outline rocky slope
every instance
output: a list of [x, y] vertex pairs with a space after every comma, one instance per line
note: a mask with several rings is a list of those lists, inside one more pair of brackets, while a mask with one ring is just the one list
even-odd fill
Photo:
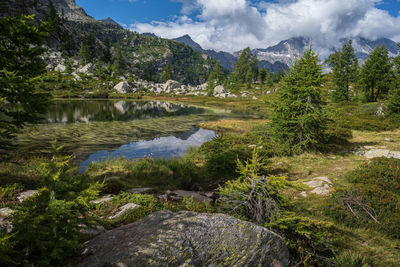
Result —
[[[45, 58], [48, 64], [54, 66], [64, 62], [64, 58], [68, 57], [76, 60], [82, 43], [87, 43], [93, 55], [93, 63], [99, 59], [103, 61], [106, 50], [106, 39], [111, 43], [111, 54], [114, 54], [116, 45], [121, 48], [124, 64], [128, 72], [148, 80], [159, 81], [161, 74], [168, 61], [172, 67], [173, 78], [186, 84], [203, 84], [216, 61], [193, 50], [189, 46], [166, 39], [135, 33], [125, 29], [110, 18], [98, 21], [87, 15], [83, 9], [76, 5], [75, 0], [31, 0], [19, 1], [7, 0], [0, 3], [0, 16], [15, 16], [21, 14], [29, 15], [34, 13], [37, 23], [53, 20], [50, 29], [50, 36], [46, 43], [50, 50], [51, 58]], [[102, 62], [106, 65], [110, 62]], [[56, 57], [53, 55], [62, 55]]]

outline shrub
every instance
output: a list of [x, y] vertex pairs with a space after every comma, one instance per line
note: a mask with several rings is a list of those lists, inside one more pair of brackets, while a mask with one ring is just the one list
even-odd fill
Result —
[[215, 177], [222, 178], [237, 177], [236, 170], [236, 160], [238, 159], [241, 161], [248, 159], [251, 155], [251, 149], [245, 144], [240, 136], [225, 135], [221, 135], [216, 137], [212, 140], [203, 144], [200, 148], [200, 153], [203, 153], [205, 156], [205, 166], [207, 173]]
[[240, 176], [237, 180], [229, 181], [223, 186], [219, 186], [219, 193], [220, 197], [217, 201], [217, 206], [220, 211], [227, 213], [232, 214], [240, 218], [252, 220], [258, 223], [268, 222], [280, 217], [282, 208], [286, 207], [290, 201], [282, 192], [293, 186], [291, 182], [287, 181], [285, 177], [267, 176], [259, 176], [266, 168], [258, 154], [254, 151], [252, 159], [244, 164], [238, 160], [237, 163]]
[[58, 156], [57, 153], [61, 148], [55, 149], [54, 155], [50, 163], [44, 163], [45, 174], [41, 177], [43, 186], [39, 191], [39, 193], [27, 199], [17, 208], [13, 218], [13, 227], [11, 240], [13, 241], [15, 250], [20, 252], [18, 260], [21, 265], [23, 260], [28, 262], [36, 266], [63, 266], [68, 265], [80, 244], [81, 235], [80, 230], [86, 226], [90, 226], [95, 221], [86, 216], [89, 208], [88, 204], [89, 200], [95, 198], [100, 188], [98, 183], [90, 184], [86, 176], [76, 175], [78, 168], [70, 165], [71, 156], [66, 157]]
[[396, 159], [377, 158], [363, 164], [357, 169], [348, 173], [347, 178], [351, 185], [346, 188], [337, 190], [327, 208], [327, 213], [336, 219], [344, 222], [351, 226], [367, 226], [375, 228], [395, 238], [400, 238], [400, 160]]

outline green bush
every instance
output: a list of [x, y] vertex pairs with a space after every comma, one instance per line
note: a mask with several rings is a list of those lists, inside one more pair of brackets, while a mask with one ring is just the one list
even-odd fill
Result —
[[318, 220], [311, 218], [299, 216], [289, 213], [287, 213], [279, 219], [264, 226], [268, 228], [280, 235], [285, 239], [288, 248], [293, 262], [300, 266], [326, 266], [326, 265], [334, 255], [334, 247], [333, 240], [337, 231], [333, 224], [322, 220]]
[[337, 190], [326, 209], [327, 214], [338, 220], [343, 222], [351, 226], [373, 227], [395, 238], [400, 238], [400, 160], [396, 159], [377, 158], [363, 164], [357, 169], [347, 174], [347, 179], [351, 185], [345, 188]]
[[237, 177], [236, 168], [236, 159], [243, 161], [250, 158], [252, 149], [246, 144], [240, 136], [226, 135], [221, 135], [216, 137], [212, 140], [205, 143], [201, 146], [199, 151], [205, 155], [205, 168], [207, 173], [222, 180], [228, 178]]
[[80, 240], [82, 236], [80, 232], [85, 226], [91, 226], [95, 221], [86, 215], [89, 210], [88, 201], [96, 197], [100, 188], [100, 183], [90, 184], [88, 177], [77, 174], [78, 167], [70, 165], [71, 156], [61, 157], [56, 154], [60, 149], [55, 149], [56, 151], [50, 163], [44, 163], [43, 167], [45, 171], [42, 177], [42, 187], [37, 194], [24, 201], [21, 205], [16, 207], [16, 211], [13, 216], [13, 227], [10, 238], [14, 245], [14, 250], [19, 252], [19, 258], [14, 258], [20, 265], [24, 260], [35, 266], [64, 266], [69, 264], [76, 252], [76, 250], [80, 245]]

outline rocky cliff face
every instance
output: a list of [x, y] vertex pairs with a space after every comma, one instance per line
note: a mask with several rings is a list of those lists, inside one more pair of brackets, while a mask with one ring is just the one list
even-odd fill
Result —
[[[64, 16], [67, 20], [72, 21], [85, 22], [94, 20], [93, 18], [87, 15], [83, 8], [80, 7], [76, 5], [76, 1], [74, 0], [52, 0], [53, 4], [55, 7], [57, 11], [60, 16]], [[47, 4], [48, 0], [40, 0], [45, 4]]]

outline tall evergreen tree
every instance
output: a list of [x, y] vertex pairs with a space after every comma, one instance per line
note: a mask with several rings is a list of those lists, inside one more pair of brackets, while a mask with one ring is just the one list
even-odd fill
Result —
[[354, 49], [352, 46], [352, 40], [348, 40], [350, 41], [344, 43], [341, 50], [336, 52], [329, 57], [328, 62], [331, 67], [333, 71], [333, 77], [336, 88], [332, 94], [332, 98], [335, 102], [344, 101], [348, 101], [350, 98], [349, 90], [350, 84], [356, 80], [358, 68], [358, 61], [355, 55]]
[[246, 83], [247, 81], [246, 76], [249, 70], [252, 66], [251, 65], [251, 61], [252, 57], [250, 48], [249, 47], [245, 49], [244, 49], [241, 54], [237, 62], [231, 75], [232, 75], [232, 80], [239, 83]]
[[165, 82], [165, 81], [172, 80], [173, 78], [173, 71], [171, 66], [169, 62], [167, 62], [166, 66], [165, 66], [162, 74], [161, 75], [160, 79]]
[[121, 75], [124, 71], [125, 70], [125, 66], [122, 55], [122, 51], [120, 46], [116, 46], [115, 48], [115, 52], [113, 58], [113, 63], [112, 67], [113, 73], [117, 75]]
[[327, 120], [322, 109], [324, 104], [321, 98], [321, 92], [320, 88], [322, 79], [322, 67], [318, 64], [319, 58], [313, 51], [311, 46], [304, 51], [304, 55], [296, 61], [294, 65], [285, 76], [282, 81], [282, 86], [279, 92], [279, 97], [275, 105], [273, 118], [272, 122], [273, 134], [274, 139], [283, 145], [289, 153], [300, 153], [309, 149], [315, 148], [317, 144], [321, 142], [325, 131]]
[[82, 65], [86, 65], [90, 60], [90, 53], [88, 45], [84, 42], [82, 41], [80, 45], [79, 58]]
[[258, 81], [262, 84], [264, 84], [266, 80], [267, 76], [267, 72], [265, 68], [261, 68], [259, 71], [258, 76]]
[[111, 51], [111, 46], [110, 41], [107, 37], [104, 41], [105, 49], [104, 51], [102, 60], [106, 63], [109, 63], [110, 62], [112, 58]]
[[399, 116], [400, 114], [400, 43], [397, 44], [399, 53], [397, 57], [394, 60], [394, 77], [392, 85], [390, 89], [389, 102], [388, 100], [387, 109], [389, 115], [394, 115]]
[[214, 88], [218, 85], [222, 85], [226, 79], [225, 74], [218, 60], [217, 62], [213, 68], [213, 69], [210, 74], [207, 81], [207, 88], [208, 94], [210, 97], [213, 93]]
[[388, 93], [390, 85], [391, 84], [393, 75], [392, 70], [392, 65], [389, 57], [388, 50], [384, 45], [379, 47], [377, 46], [371, 53], [361, 69], [360, 74], [360, 83], [364, 90], [367, 101], [372, 102], [377, 101], [379, 97]]
[[0, 18], [0, 113], [0, 149], [8, 148], [12, 143], [10, 141], [16, 132], [28, 122], [34, 122], [41, 119], [39, 115], [47, 110], [48, 96], [36, 92], [34, 85], [34, 81], [40, 74], [44, 73], [46, 64], [40, 57], [44, 50], [41, 46], [47, 35], [41, 28], [34, 25], [33, 16], [21, 16], [12, 18], [8, 17]]

